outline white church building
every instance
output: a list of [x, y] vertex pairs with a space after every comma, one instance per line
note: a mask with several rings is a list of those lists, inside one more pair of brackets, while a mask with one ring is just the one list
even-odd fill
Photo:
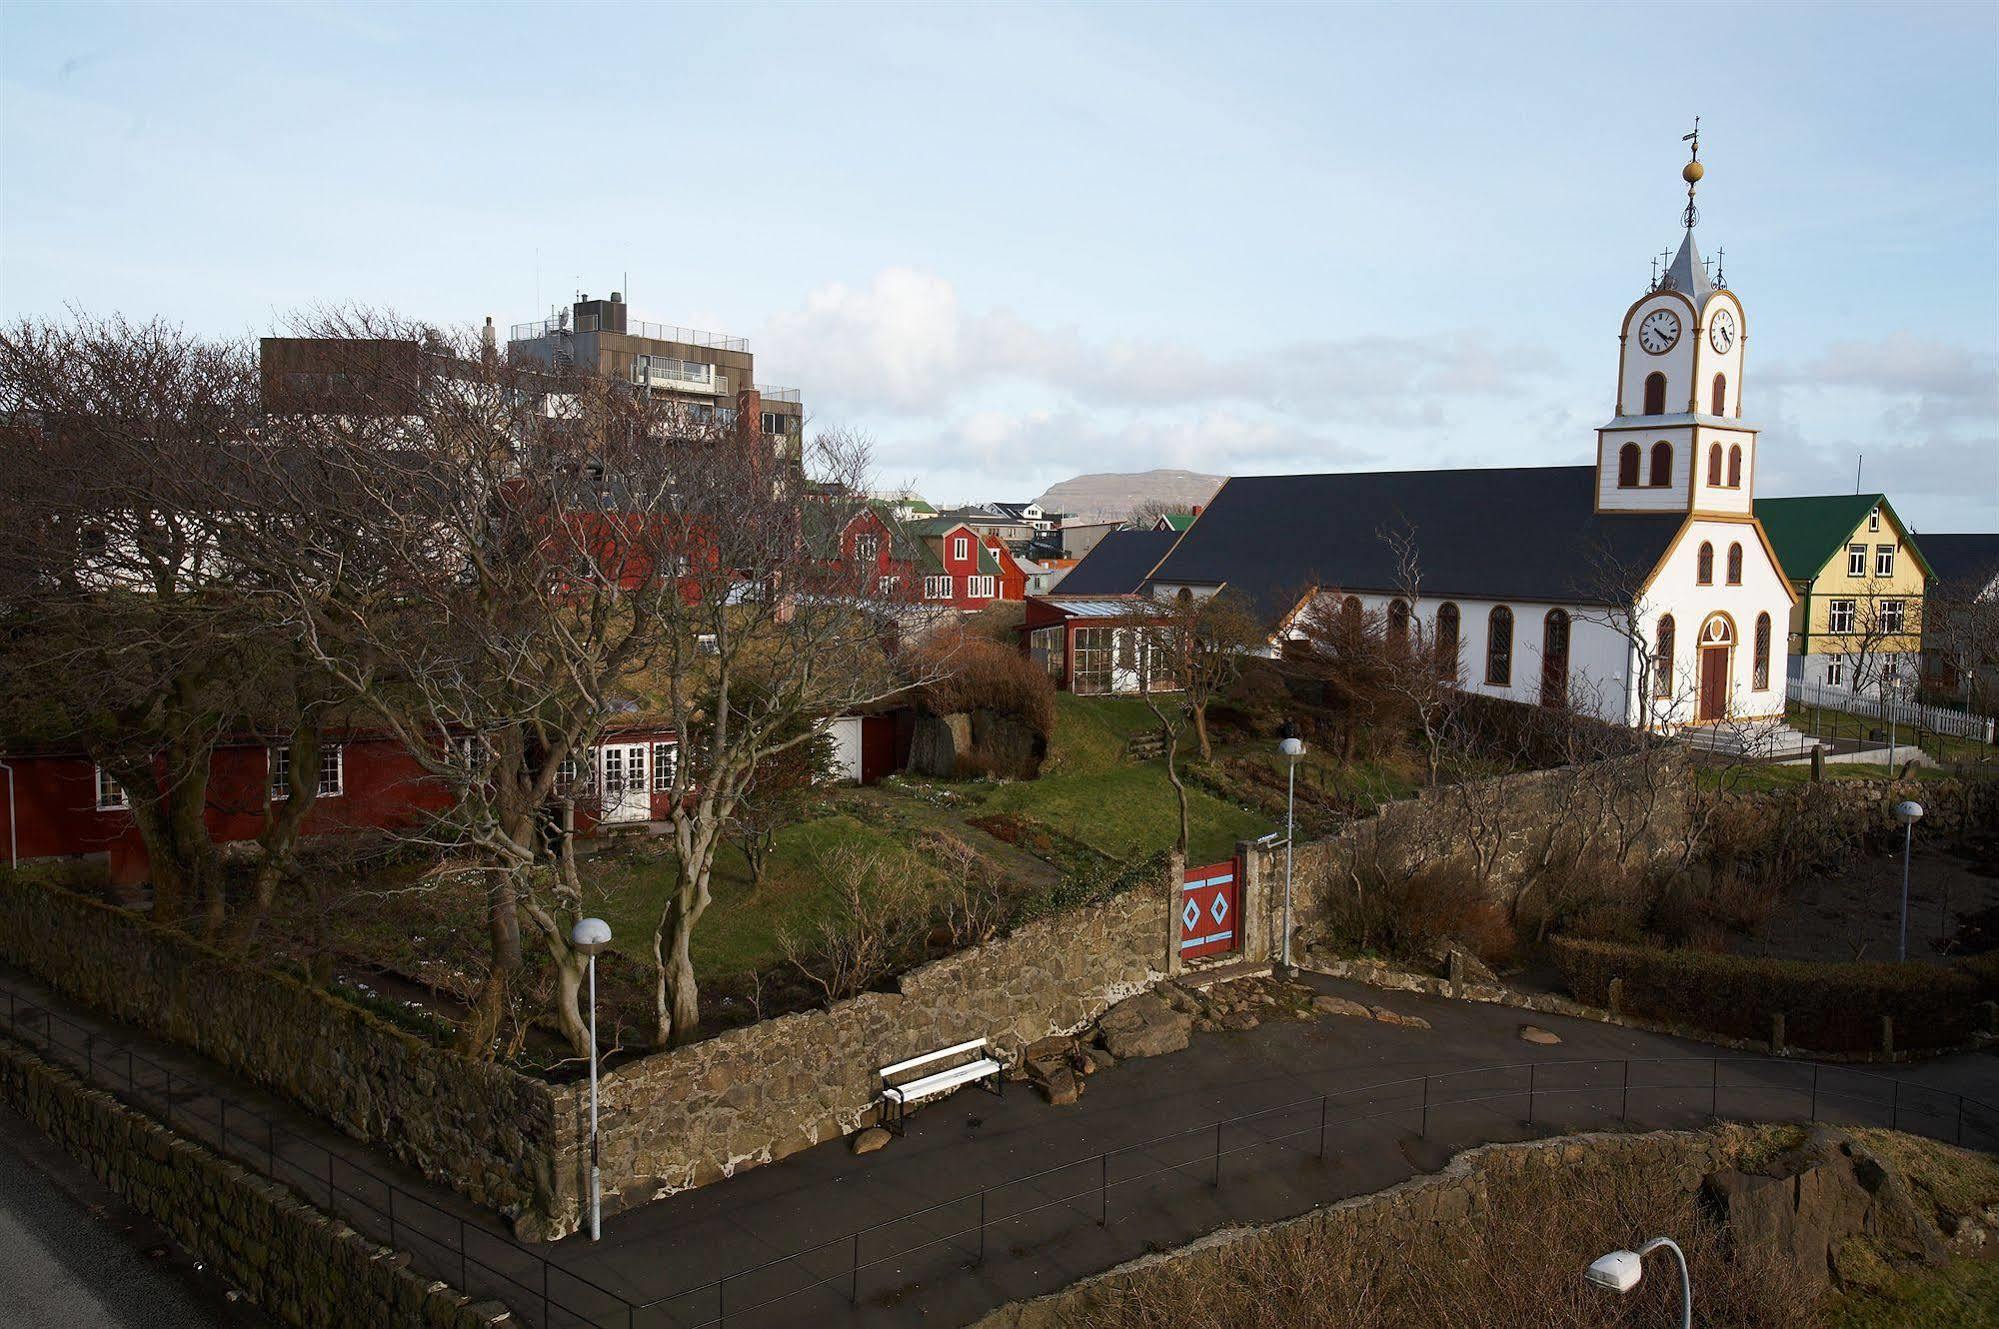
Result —
[[1675, 259], [1623, 313], [1613, 415], [1598, 430], [1593, 463], [1581, 466], [1233, 477], [1135, 587], [1157, 595], [1239, 593], [1259, 607], [1278, 642], [1306, 613], [1354, 603], [1392, 625], [1419, 625], [1427, 640], [1457, 651], [1460, 685], [1473, 692], [1525, 702], [1578, 707], [1613, 721], [1655, 729], [1775, 726], [1785, 710], [1787, 624], [1794, 594], [1754, 513], [1758, 428], [1743, 416], [1748, 321], [1742, 299], [1708, 271], [1694, 240], [1694, 187], [1703, 173], [1697, 142], [1682, 177], [1689, 183], [1684, 235]]

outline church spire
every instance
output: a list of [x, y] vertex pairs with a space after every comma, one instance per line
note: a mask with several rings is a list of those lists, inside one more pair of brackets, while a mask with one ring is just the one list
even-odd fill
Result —
[[1691, 143], [1691, 156], [1689, 162], [1683, 167], [1682, 176], [1687, 183], [1687, 204], [1682, 214], [1682, 220], [1686, 230], [1691, 231], [1698, 222], [1698, 213], [1695, 203], [1696, 186], [1704, 175], [1704, 168], [1698, 159], [1699, 143], [1699, 116], [1694, 121], [1694, 130], [1683, 137], [1683, 142]]
[[1677, 254], [1668, 266], [1659, 284], [1660, 288], [1677, 290], [1690, 296], [1698, 306], [1703, 306], [1714, 289], [1692, 234], [1699, 217], [1695, 201], [1696, 188], [1704, 175], [1704, 168], [1699, 159], [1699, 118], [1695, 117], [1694, 130], [1682, 138], [1691, 145], [1691, 155], [1681, 174], [1687, 185], [1687, 202], [1681, 217], [1686, 232]]

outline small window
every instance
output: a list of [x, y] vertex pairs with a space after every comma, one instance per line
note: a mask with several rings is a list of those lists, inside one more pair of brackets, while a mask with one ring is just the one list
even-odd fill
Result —
[[923, 597], [928, 600], [949, 599], [953, 598], [953, 578], [949, 575], [927, 575], [924, 579]]
[[1905, 602], [1901, 599], [1885, 599], [1879, 602], [1879, 627], [1882, 634], [1897, 635], [1904, 631], [1905, 619]]
[[854, 558], [862, 564], [875, 564], [878, 560], [880, 549], [879, 535], [875, 533], [863, 533], [856, 536], [854, 542]]
[[1712, 383], [1711, 406], [1711, 414], [1718, 417], [1725, 415], [1726, 395], [1726, 379], [1724, 374], [1716, 374]]
[[1698, 550], [1696, 575], [1697, 585], [1712, 585], [1714, 577], [1714, 548], [1711, 542], [1702, 542]]
[[1720, 443], [1712, 444], [1708, 456], [1707, 475], [1707, 484], [1711, 487], [1721, 487], [1723, 478], [1723, 450]]
[[1843, 599], [1832, 599], [1827, 602], [1827, 632], [1834, 634], [1850, 634], [1854, 631], [1856, 616], [1856, 600], [1849, 598]]
[[677, 742], [665, 741], [652, 744], [652, 787], [655, 792], [671, 792], [677, 765]]
[[1878, 532], [1880, 528], [1881, 516], [1880, 509], [1876, 507], [1870, 511], [1867, 522], [1867, 528], [1869, 532]]
[[1742, 481], [1742, 467], [1743, 455], [1741, 445], [1734, 445], [1729, 449], [1728, 460], [1728, 485], [1732, 488], [1740, 488]]
[[1657, 698], [1666, 698], [1672, 696], [1676, 627], [1674, 617], [1669, 614], [1661, 618], [1656, 631], [1653, 667], [1653, 695]]
[[130, 808], [129, 799], [122, 785], [110, 776], [103, 766], [95, 766], [95, 805], [99, 811], [124, 810]]
[[898, 590], [900, 583], [900, 578], [893, 575], [883, 575], [878, 578], [877, 585], [877, 594], [884, 596], [893, 595]]
[[1875, 554], [1874, 575], [1879, 578], [1887, 578], [1895, 575], [1895, 561], [1896, 547], [1890, 543], [1876, 546]]
[[1671, 484], [1673, 453], [1672, 445], [1664, 440], [1654, 444], [1651, 450], [1649, 483], [1654, 487], [1665, 487]]
[[1867, 546], [1863, 543], [1848, 545], [1848, 556], [1847, 575], [1852, 578], [1858, 578], [1866, 576]]
[[953, 538], [952, 545], [952, 556], [954, 561], [962, 562], [970, 557], [970, 542], [968, 537], [961, 535]]
[[273, 801], [288, 799], [291, 759], [291, 748], [287, 746], [279, 746], [268, 749], [269, 798]]
[[972, 598], [992, 598], [995, 594], [995, 577], [986, 575], [967, 577], [967, 597]]
[[1451, 680], [1458, 678], [1460, 663], [1461, 614], [1458, 604], [1447, 602], [1439, 608], [1436, 623], [1436, 667], [1439, 676]]
[[1638, 487], [1640, 477], [1641, 449], [1637, 443], [1630, 442], [1623, 445], [1619, 452], [1618, 483], [1620, 488]]
[[1665, 374], [1655, 371], [1645, 379], [1643, 415], [1660, 415], [1665, 413], [1667, 383]]
[[322, 798], [341, 796], [344, 792], [344, 746], [336, 744], [322, 746], [320, 753], [317, 795]]
[[1767, 690], [1770, 685], [1770, 667], [1772, 643], [1772, 619], [1765, 611], [1757, 616], [1755, 631], [1753, 670], [1753, 686], [1755, 690]]
[[1396, 597], [1388, 604], [1386, 615], [1386, 628], [1388, 643], [1397, 650], [1405, 650], [1409, 643], [1410, 610], [1406, 601]]
[[1836, 655], [1828, 658], [1825, 668], [1825, 683], [1830, 686], [1840, 686], [1844, 685], [1845, 665], [1843, 657]]
[[558, 789], [567, 789], [573, 787], [578, 779], [578, 762], [573, 754], [564, 758], [557, 764], [556, 781]]
[[1570, 639], [1570, 618], [1563, 609], [1549, 609], [1544, 617], [1544, 631], [1540, 704], [1546, 707], [1559, 708], [1567, 706]]
[[1728, 553], [1726, 565], [1726, 581], [1728, 585], [1741, 585], [1743, 573], [1743, 548], [1739, 542], [1731, 543]]
[[1513, 615], [1509, 607], [1502, 605], [1493, 608], [1489, 613], [1486, 672], [1486, 684], [1494, 686], [1510, 686], [1512, 669]]

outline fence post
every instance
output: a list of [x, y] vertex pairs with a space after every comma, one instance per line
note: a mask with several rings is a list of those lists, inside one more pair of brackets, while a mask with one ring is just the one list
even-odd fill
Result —
[[217, 1098], [218, 1108], [218, 1152], [227, 1155], [227, 1099], [218, 1094]]
[[1429, 1109], [1430, 1087], [1430, 1078], [1427, 1074], [1423, 1079], [1422, 1086], [1422, 1095], [1423, 1099], [1421, 1123], [1419, 1134], [1423, 1138], [1427, 1138], [1427, 1129]]
[[1819, 1083], [1819, 1067], [1815, 1062], [1812, 1068], [1812, 1083], [1810, 1113], [1810, 1120], [1816, 1124], [1817, 1118], [1816, 1114]]
[[1962, 1147], [1962, 1139], [1964, 1116], [1964, 1096], [1960, 1094], [1957, 1097], [1957, 1110], [1953, 1144]]
[[858, 1230], [852, 1236], [850, 1275], [850, 1293], [849, 1297], [850, 1307], [857, 1307], [858, 1303], [859, 1238], [860, 1234]]
[[986, 1253], [987, 1199], [987, 1189], [982, 1187], [979, 1194], [979, 1242], [977, 1264], [983, 1265]]
[[1327, 1113], [1328, 1101], [1327, 1096], [1322, 1094], [1319, 1131], [1318, 1157], [1323, 1160], [1326, 1154]]
[[1211, 1186], [1218, 1188], [1221, 1174], [1221, 1147], [1223, 1122], [1217, 1120], [1215, 1127], [1215, 1137]]
[[1537, 1075], [1537, 1063], [1529, 1062], [1530, 1082], [1529, 1087], [1527, 1121], [1530, 1126], [1535, 1123], [1535, 1102]]
[[549, 1261], [544, 1257], [541, 1258], [542, 1284], [541, 1296], [542, 1304], [542, 1324], [546, 1325], [549, 1321]]
[[1630, 1069], [1630, 1062], [1627, 1058], [1623, 1063], [1620, 1117], [1622, 1123], [1628, 1125], [1628, 1104]]
[[274, 1122], [266, 1117], [267, 1137], [267, 1173], [273, 1180], [277, 1180], [275, 1170], [275, 1129]]
[[165, 1094], [165, 1115], [167, 1124], [170, 1130], [173, 1124], [173, 1076], [170, 1068], [165, 1068], [166, 1083]]
[[1108, 1167], [1108, 1152], [1100, 1153], [1100, 1212], [1097, 1226], [1103, 1227], [1107, 1226], [1107, 1189]]
[[1892, 1080], [1894, 1086], [1891, 1101], [1891, 1129], [1899, 1130], [1899, 1107], [1900, 1079]]
[[1711, 1118], [1718, 1118], [1718, 1071], [1719, 1059], [1710, 1057], [1711, 1083], [1711, 1107], [1710, 1114]]
[[86, 1081], [94, 1084], [94, 1035], [87, 1032], [85, 1040], [86, 1062]]
[[467, 1237], [465, 1220], [461, 1215], [458, 1220], [459, 1232], [460, 1277], [458, 1286], [461, 1292], [466, 1291], [467, 1277]]
[[388, 1244], [392, 1249], [396, 1244], [396, 1219], [394, 1209], [394, 1204], [396, 1189], [392, 1184], [387, 1186], [387, 1212], [389, 1232]]

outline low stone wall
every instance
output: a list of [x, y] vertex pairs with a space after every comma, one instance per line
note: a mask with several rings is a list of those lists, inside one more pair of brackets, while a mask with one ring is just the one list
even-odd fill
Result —
[[483, 1329], [515, 1323], [509, 1311], [497, 1302], [476, 1302], [408, 1268], [407, 1256], [383, 1247], [297, 1198], [288, 1190], [183, 1138], [11, 1041], [0, 1037], [0, 1097], [127, 1201], [174, 1233], [176, 1238], [259, 1306], [300, 1329], [351, 1329], [358, 1324], [396, 1329]]
[[321, 990], [237, 960], [131, 912], [14, 875], [0, 877], [0, 956], [108, 1016], [185, 1046], [298, 1104], [357, 1139], [383, 1146], [417, 1170], [510, 1217], [525, 1237], [537, 1236], [557, 1190], [553, 1147], [557, 1137], [556, 1096], [547, 1085], [502, 1067], [465, 1061]]
[[1597, 1134], [1521, 1144], [1485, 1146], [1458, 1154], [1443, 1172], [1414, 1179], [1376, 1194], [1348, 1199], [1271, 1226], [1223, 1229], [1182, 1248], [1135, 1260], [1047, 1296], [1002, 1307], [974, 1323], [973, 1329], [1058, 1329], [1081, 1322], [1090, 1312], [1111, 1309], [1170, 1268], [1175, 1277], [1201, 1283], [1222, 1274], [1241, 1250], [1283, 1235], [1333, 1243], [1348, 1235], [1385, 1227], [1406, 1235], [1403, 1246], [1419, 1243], [1443, 1226], [1459, 1230], [1482, 1221], [1492, 1186], [1531, 1169], [1553, 1170], [1568, 1176], [1613, 1163], [1630, 1163], [1669, 1192], [1698, 1192], [1706, 1176], [1734, 1165], [1760, 1133], [1746, 1127], [1702, 1132], [1661, 1132], [1643, 1135]]
[[[792, 1154], [870, 1123], [873, 1119], [877, 1067], [983, 1035], [1011, 1056], [1040, 1038], [1079, 1030], [1118, 1000], [1149, 987], [1168, 972], [1171, 931], [1167, 882], [1134, 888], [1108, 901], [1033, 922], [1004, 938], [935, 961], [900, 977], [895, 992], [867, 993], [820, 1011], [792, 1015], [729, 1031], [709, 1040], [618, 1066], [600, 1084], [600, 1146], [606, 1210], [625, 1208]], [[588, 1166], [582, 1148], [588, 1091], [566, 1090], [574, 1133], [561, 1170], [566, 1185], [553, 1227], [557, 1234], [575, 1230]]]

